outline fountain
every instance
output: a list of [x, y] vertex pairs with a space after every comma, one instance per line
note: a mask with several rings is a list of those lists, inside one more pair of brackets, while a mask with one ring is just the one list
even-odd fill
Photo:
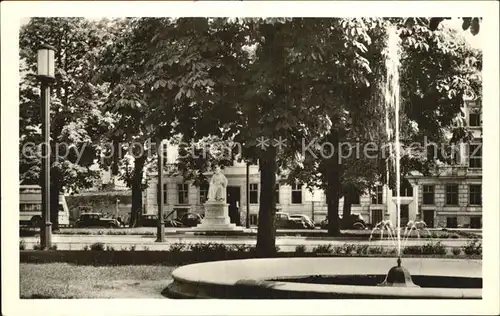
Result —
[[[401, 225], [400, 212], [401, 204], [400, 189], [399, 90], [399, 38], [395, 26], [388, 29], [388, 41], [386, 59], [387, 74], [385, 88], [386, 129], [389, 142], [393, 131], [389, 126], [389, 112], [393, 111], [395, 120], [394, 142], [396, 182], [396, 195], [397, 226], [393, 229], [391, 221], [384, 221], [378, 224], [372, 232], [380, 231], [382, 239], [385, 231], [397, 250], [396, 264], [386, 273], [387, 269], [395, 258], [330, 258], [326, 257], [300, 258], [276, 258], [218, 261], [194, 264], [181, 267], [175, 270], [172, 275], [174, 281], [164, 290], [163, 295], [173, 298], [275, 299], [364, 298], [379, 299], [383, 298], [444, 299], [482, 299], [481, 260], [424, 259], [412, 258], [405, 258], [406, 267], [402, 265], [402, 240], [414, 231], [425, 225], [420, 222], [413, 222], [405, 227], [405, 234], [401, 235]], [[409, 270], [419, 273], [412, 276]]]

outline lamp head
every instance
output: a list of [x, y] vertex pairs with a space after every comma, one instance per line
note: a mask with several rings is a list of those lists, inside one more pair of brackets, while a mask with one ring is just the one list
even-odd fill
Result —
[[42, 44], [38, 49], [37, 54], [37, 75], [40, 80], [47, 82], [51, 82], [55, 80], [55, 66], [54, 55], [55, 49], [51, 46], [46, 44]]

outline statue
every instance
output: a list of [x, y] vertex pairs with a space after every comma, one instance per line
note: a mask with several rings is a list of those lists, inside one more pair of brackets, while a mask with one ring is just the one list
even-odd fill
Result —
[[212, 202], [216, 201], [221, 202], [226, 202], [226, 188], [228, 183], [227, 178], [223, 175], [219, 166], [216, 166], [214, 173], [210, 181], [207, 199], [208, 202]]

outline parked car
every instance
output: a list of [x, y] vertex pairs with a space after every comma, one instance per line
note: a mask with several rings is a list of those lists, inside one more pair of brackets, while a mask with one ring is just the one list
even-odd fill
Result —
[[150, 214], [148, 215], [142, 215], [140, 219], [140, 222], [141, 226], [146, 227], [156, 227], [158, 224], [158, 217], [159, 216]]
[[291, 218], [289, 214], [281, 212], [277, 212], [275, 215], [275, 222], [276, 228], [287, 229], [304, 229], [309, 228], [303, 218]]
[[181, 227], [184, 225], [177, 219], [173, 219], [171, 220], [167, 220], [163, 221], [165, 222], [165, 227]]
[[104, 217], [102, 214], [98, 213], [85, 213], [80, 215], [79, 219], [76, 221], [75, 226], [78, 227], [102, 227], [115, 228], [120, 226], [120, 225], [116, 219]]
[[201, 223], [204, 216], [204, 215], [196, 213], [194, 213], [188, 212], [190, 213], [186, 213], [182, 214], [179, 218], [175, 219], [183, 225], [181, 226], [192, 227], [196, 226]]
[[[158, 216], [155, 214], [150, 214], [146, 215], [142, 215], [140, 223], [141, 223], [141, 226], [146, 227], [157, 227], [158, 223]], [[178, 219], [170, 220], [165, 219], [164, 222], [165, 227], [181, 227], [183, 226], [181, 222]]]
[[315, 227], [315, 225], [313, 221], [307, 216], [302, 214], [297, 214], [299, 215], [290, 215], [290, 218], [293, 219], [302, 219], [306, 224], [307, 228], [312, 229], [316, 228]]
[[[343, 229], [365, 229], [367, 225], [363, 219], [360, 214], [351, 214], [348, 220], [349, 221], [344, 221], [343, 222], [341, 214], [339, 217], [340, 223], [340, 228]], [[323, 229], [327, 229], [328, 223], [328, 217], [326, 217], [322, 222], [321, 220], [320, 227]]]

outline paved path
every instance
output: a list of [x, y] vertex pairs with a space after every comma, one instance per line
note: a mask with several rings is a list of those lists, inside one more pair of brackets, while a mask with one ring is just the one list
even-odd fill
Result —
[[[182, 235], [174, 235], [166, 236], [164, 243], [156, 243], [156, 236], [118, 235], [63, 235], [57, 234], [52, 237], [53, 244], [54, 242], [59, 250], [78, 250], [93, 243], [100, 242], [113, 247], [117, 250], [135, 245], [137, 250], [142, 250], [145, 246], [150, 250], [168, 250], [171, 244], [176, 243], [208, 243], [239, 244], [256, 245], [256, 236], [212, 236]], [[379, 240], [370, 242], [366, 240], [345, 239], [337, 240], [322, 239], [315, 237], [282, 237], [278, 236], [275, 243], [284, 251], [293, 251], [297, 245], [305, 245], [308, 249], [318, 245], [329, 244], [336, 246], [344, 245], [345, 243], [354, 244], [369, 244], [374, 246], [395, 247], [396, 242], [391, 240]], [[433, 241], [441, 241], [442, 244], [449, 247], [462, 247], [468, 243], [469, 239], [420, 239], [412, 238], [401, 242], [402, 246], [421, 245]], [[26, 243], [26, 249], [30, 249], [39, 242], [39, 237], [28, 237], [23, 238]]]

